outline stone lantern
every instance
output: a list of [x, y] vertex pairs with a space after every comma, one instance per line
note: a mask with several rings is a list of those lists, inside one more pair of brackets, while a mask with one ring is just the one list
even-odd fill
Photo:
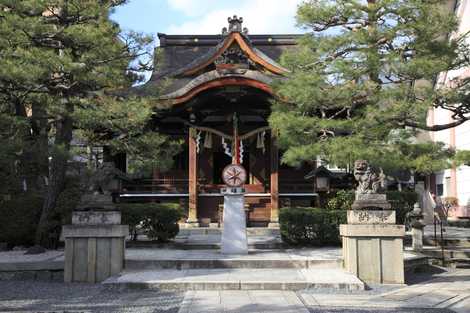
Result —
[[412, 237], [412, 249], [415, 251], [422, 251], [423, 247], [423, 230], [425, 226], [424, 217], [422, 210], [417, 202], [415, 204], [413, 210], [407, 214], [407, 218], [411, 227]]
[[314, 178], [314, 190], [317, 192], [328, 192], [330, 189], [331, 173], [326, 167], [322, 166], [320, 166], [305, 176], [305, 179], [309, 179]]

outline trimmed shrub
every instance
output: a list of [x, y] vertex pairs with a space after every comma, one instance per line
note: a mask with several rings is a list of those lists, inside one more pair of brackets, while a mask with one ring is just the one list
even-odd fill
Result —
[[178, 221], [182, 218], [183, 214], [178, 204], [171, 204], [149, 203], [142, 204], [126, 203], [122, 203], [117, 206], [120, 208], [122, 216], [122, 224], [130, 225], [129, 226], [133, 241], [137, 239], [137, 228], [141, 225], [144, 232], [149, 239], [158, 241], [159, 242], [166, 242], [175, 237], [179, 231]]
[[34, 244], [35, 233], [40, 216], [44, 199], [35, 195], [20, 194], [13, 196], [13, 199], [0, 202], [0, 225], [2, 225], [0, 233], [0, 242], [6, 242], [9, 247], [18, 246], [29, 246]]
[[349, 210], [355, 198], [355, 192], [352, 190], [339, 190], [327, 201], [326, 208], [326, 209], [335, 211], [336, 210]]
[[412, 191], [386, 191], [387, 199], [392, 204], [392, 209], [396, 211], [397, 224], [404, 224], [405, 222], [406, 214], [412, 210], [414, 205], [418, 200], [418, 196], [416, 192]]
[[281, 234], [283, 241], [290, 244], [297, 245], [314, 245], [318, 246], [325, 245], [336, 245], [340, 243], [339, 229], [339, 225], [346, 223], [346, 210], [326, 210], [318, 208], [294, 208], [285, 208], [281, 209], [279, 217]]

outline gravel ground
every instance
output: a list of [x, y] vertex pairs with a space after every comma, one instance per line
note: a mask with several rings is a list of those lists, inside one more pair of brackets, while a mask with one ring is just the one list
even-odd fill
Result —
[[0, 281], [0, 312], [52, 312], [63, 313], [114, 312], [118, 313], [125, 312], [177, 313], [184, 297], [184, 293], [176, 292], [160, 292], [148, 290], [114, 291], [106, 290], [102, 285], [84, 284], [70, 284], [47, 282], [15, 281]]

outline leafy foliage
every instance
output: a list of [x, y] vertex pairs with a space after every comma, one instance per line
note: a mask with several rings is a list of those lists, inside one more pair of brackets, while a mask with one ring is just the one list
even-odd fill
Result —
[[328, 200], [326, 204], [326, 209], [329, 210], [334, 211], [343, 210], [347, 210], [351, 209], [351, 206], [355, 198], [355, 192], [352, 190], [338, 190], [335, 195]]
[[[280, 130], [280, 143], [285, 152], [282, 161], [295, 166], [303, 161], [315, 160], [317, 156], [332, 164], [345, 167], [357, 159], [365, 159], [387, 171], [398, 169], [407, 169], [423, 173], [429, 173], [449, 166], [449, 159], [454, 153], [441, 144], [427, 143], [416, 143], [421, 130], [437, 131], [463, 123], [469, 118], [470, 104], [468, 94], [470, 79], [463, 79], [450, 88], [443, 86], [436, 88], [433, 83], [442, 72], [459, 69], [469, 65], [469, 49], [465, 40], [468, 36], [454, 36], [447, 41], [448, 35], [456, 31], [457, 21], [451, 11], [446, 9], [442, 1], [413, 0], [321, 1], [306, 1], [299, 6], [297, 17], [299, 25], [309, 32], [299, 41], [299, 49], [282, 55], [282, 64], [290, 70], [288, 79], [277, 82], [275, 89], [282, 99], [286, 99], [290, 103], [280, 102], [275, 104], [270, 120], [271, 126]], [[430, 127], [426, 123], [426, 116], [429, 108], [439, 108], [450, 112], [456, 122]]]
[[346, 223], [346, 211], [329, 211], [318, 208], [291, 208], [281, 208], [279, 217], [281, 234], [283, 241], [295, 245], [336, 245], [340, 243], [339, 230], [339, 225]]
[[[173, 153], [177, 151], [180, 144], [152, 131], [151, 125], [153, 110], [152, 99], [143, 99], [136, 94], [129, 94], [130, 87], [144, 79], [143, 72], [151, 67], [150, 63], [141, 62], [146, 55], [149, 61], [153, 50], [151, 37], [133, 32], [124, 32], [108, 17], [114, 8], [124, 3], [124, 0], [27, 0], [23, 1], [0, 0], [0, 142], [7, 142], [8, 166], [4, 167], [15, 169], [21, 177], [33, 172], [35, 176], [29, 180], [48, 182], [44, 205], [39, 224], [36, 242], [40, 244], [46, 241], [48, 230], [48, 218], [53, 215], [59, 196], [66, 186], [66, 174], [69, 166], [73, 143], [87, 146], [108, 145], [114, 153], [126, 152], [138, 168], [160, 166], [164, 168], [171, 164]], [[12, 132], [7, 123], [11, 120], [19, 123], [18, 131]], [[11, 177], [11, 169], [4, 176]]]
[[405, 220], [406, 214], [412, 210], [414, 205], [418, 200], [418, 196], [416, 192], [412, 191], [387, 191], [387, 200], [392, 204], [392, 210], [396, 210], [396, 216], [397, 224], [404, 224]]
[[470, 151], [466, 150], [461, 150], [463, 151], [457, 151], [457, 152], [454, 159], [456, 165], [465, 165], [470, 166]]
[[133, 234], [133, 239], [136, 239], [137, 228], [140, 224], [144, 232], [150, 239], [160, 242], [166, 242], [176, 236], [179, 231], [178, 221], [184, 216], [178, 204], [166, 204], [148, 203], [142, 204], [126, 203], [118, 204], [122, 214], [122, 223], [129, 225], [131, 234]]
[[0, 223], [1, 227], [0, 236], [0, 242], [6, 242], [9, 247], [20, 246], [31, 246], [34, 242], [35, 232], [39, 217], [41, 213], [41, 209], [44, 199], [40, 197], [34, 196], [23, 195], [20, 197], [16, 197], [6, 201], [0, 201]]

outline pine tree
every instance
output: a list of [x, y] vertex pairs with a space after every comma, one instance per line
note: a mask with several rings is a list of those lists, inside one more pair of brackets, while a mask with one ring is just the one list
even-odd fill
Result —
[[[470, 64], [469, 49], [465, 42], [466, 35], [449, 39], [449, 35], [455, 31], [458, 24], [455, 15], [438, 0], [311, 0], [299, 5], [297, 23], [308, 31], [301, 40], [298, 50], [283, 55], [282, 63], [291, 70], [287, 80], [278, 82], [275, 89], [284, 101], [275, 104], [269, 123], [280, 131], [280, 144], [286, 150], [282, 161], [294, 165], [304, 161], [315, 160], [318, 155], [328, 162], [341, 166], [351, 165], [355, 159], [366, 159], [386, 170], [407, 169], [428, 173], [446, 167], [453, 153], [442, 144], [416, 140], [424, 134], [420, 130], [437, 131], [459, 125], [470, 119], [469, 79], [456, 80], [454, 88], [437, 88], [435, 83], [439, 73], [462, 68]], [[429, 126], [425, 123], [429, 108], [441, 108], [450, 112], [455, 120], [448, 124]]]
[[58, 198], [64, 188], [68, 166], [71, 156], [72, 140], [79, 138], [89, 144], [106, 144], [111, 146], [115, 152], [124, 151], [145, 163], [167, 165], [169, 156], [177, 149], [177, 144], [156, 133], [147, 132], [153, 109], [151, 101], [132, 96], [123, 97], [122, 92], [143, 79], [141, 71], [149, 67], [138, 60], [141, 56], [150, 53], [152, 38], [131, 32], [124, 34], [119, 27], [109, 16], [115, 7], [126, 2], [121, 0], [1, 0], [0, 5], [0, 91], [2, 113], [22, 120], [27, 123], [27, 132], [18, 135], [22, 142], [30, 142], [29, 147], [34, 147], [33, 156], [39, 159], [36, 163], [42, 175], [46, 175], [48, 183], [44, 204], [36, 236], [36, 243], [44, 246], [48, 244], [48, 220], [53, 212]]

